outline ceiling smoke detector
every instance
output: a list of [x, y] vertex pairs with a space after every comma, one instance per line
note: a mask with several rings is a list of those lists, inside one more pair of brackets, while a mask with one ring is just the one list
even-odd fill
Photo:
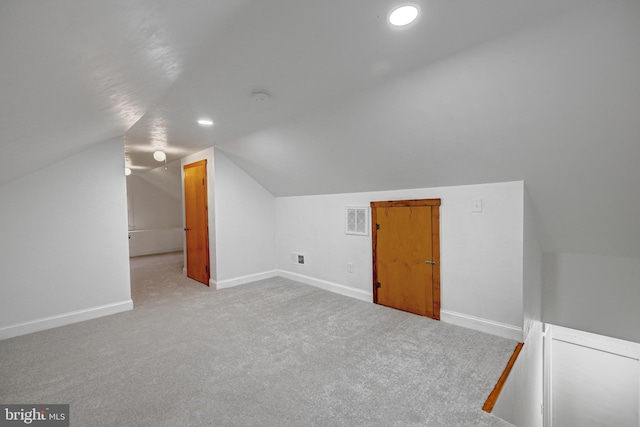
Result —
[[267, 101], [270, 97], [270, 93], [264, 90], [253, 91], [252, 96], [253, 100], [257, 102], [263, 102]]

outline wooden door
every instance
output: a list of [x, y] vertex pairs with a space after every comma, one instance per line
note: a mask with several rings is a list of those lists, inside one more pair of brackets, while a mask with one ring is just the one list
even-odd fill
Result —
[[436, 319], [440, 319], [440, 283], [439, 218], [440, 199], [377, 202], [371, 202], [372, 214], [374, 302], [383, 305]]
[[210, 277], [209, 262], [208, 212], [206, 159], [184, 166], [185, 223], [187, 263], [187, 276], [208, 286]]

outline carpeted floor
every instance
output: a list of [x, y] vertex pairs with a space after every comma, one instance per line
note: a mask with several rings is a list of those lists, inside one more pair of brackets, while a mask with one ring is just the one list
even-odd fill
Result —
[[182, 254], [166, 254], [132, 259], [132, 293], [136, 309], [132, 311], [46, 331], [0, 341], [0, 403], [70, 403], [72, 426], [500, 426], [511, 425], [480, 410], [516, 346], [515, 342], [327, 292], [279, 277], [217, 292], [182, 276]]

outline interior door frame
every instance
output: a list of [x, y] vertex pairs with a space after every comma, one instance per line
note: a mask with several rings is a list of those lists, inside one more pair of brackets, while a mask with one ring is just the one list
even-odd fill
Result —
[[[207, 159], [203, 159], [184, 165], [183, 166], [183, 175], [184, 199], [185, 232], [185, 267], [187, 276], [210, 287], [211, 271], [210, 265], [209, 224], [209, 215], [208, 208], [209, 202], [208, 179], [208, 163]], [[202, 167], [204, 172], [203, 183], [204, 188], [205, 206], [204, 213], [206, 221], [203, 232], [205, 236], [204, 240], [205, 246], [205, 261], [206, 277], [205, 281], [201, 281], [198, 279], [189, 276], [189, 270], [188, 237], [187, 235], [189, 230], [186, 223], [187, 219], [187, 205], [186, 176], [186, 170], [197, 167]]]
[[373, 302], [378, 304], [377, 277], [377, 213], [376, 208], [401, 207], [423, 207], [428, 206], [432, 207], [431, 211], [432, 253], [434, 262], [432, 279], [433, 283], [433, 319], [440, 320], [440, 314], [441, 300], [440, 295], [441, 291], [440, 278], [440, 213], [441, 199], [414, 199], [412, 200], [376, 201], [370, 203], [371, 209], [372, 245], [373, 271]]

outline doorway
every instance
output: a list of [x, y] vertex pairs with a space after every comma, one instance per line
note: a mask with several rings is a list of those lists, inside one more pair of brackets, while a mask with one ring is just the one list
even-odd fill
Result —
[[372, 218], [373, 270], [373, 294], [375, 303], [440, 320], [440, 252], [439, 215], [440, 199], [413, 200], [371, 202]]
[[186, 241], [187, 276], [209, 286], [210, 273], [209, 256], [208, 216], [207, 163], [206, 159], [183, 166], [184, 168], [185, 229]]

